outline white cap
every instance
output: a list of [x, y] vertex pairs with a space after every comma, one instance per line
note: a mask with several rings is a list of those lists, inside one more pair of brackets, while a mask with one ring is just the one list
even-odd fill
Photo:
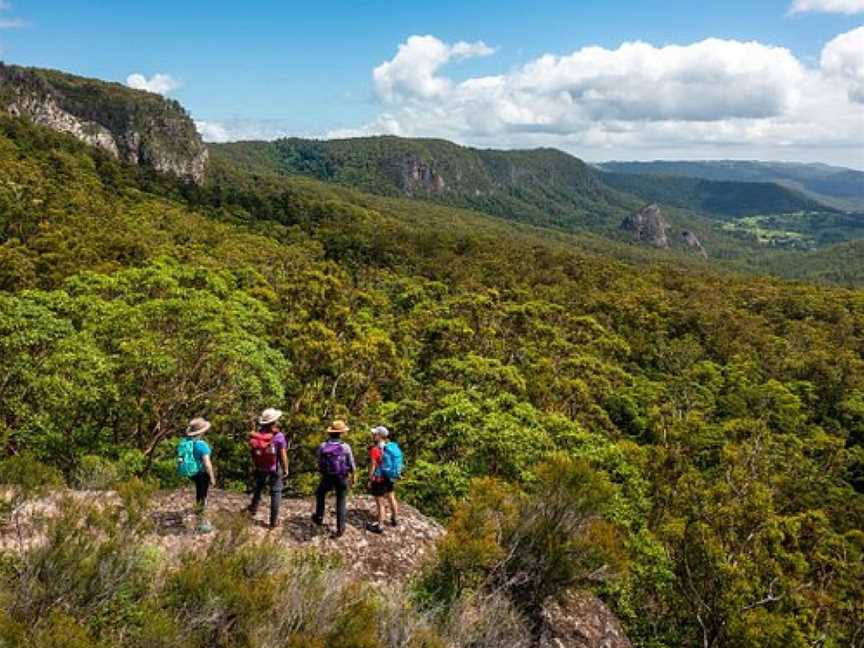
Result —
[[379, 435], [386, 438], [389, 437], [389, 431], [386, 427], [382, 426], [377, 426], [371, 429], [371, 433], [374, 435]]

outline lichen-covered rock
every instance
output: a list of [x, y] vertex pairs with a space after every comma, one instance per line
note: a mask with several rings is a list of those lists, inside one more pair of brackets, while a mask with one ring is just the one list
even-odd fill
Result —
[[641, 242], [647, 243], [659, 248], [669, 248], [667, 232], [670, 226], [663, 216], [660, 207], [656, 204], [649, 204], [638, 211], [625, 217], [620, 226], [622, 230], [629, 232]]
[[541, 632], [538, 644], [540, 648], [631, 648], [631, 644], [617, 618], [604, 603], [590, 592], [577, 590], [568, 593], [558, 601], [548, 603], [543, 612]]
[[208, 151], [189, 116], [178, 102], [150, 93], [131, 89], [116, 83], [110, 83], [70, 75], [55, 71], [0, 64], [0, 109], [16, 116], [27, 117], [35, 123], [73, 136], [89, 145], [97, 147], [119, 159], [151, 168], [158, 172], [172, 175], [200, 184], [204, 179], [208, 158]]

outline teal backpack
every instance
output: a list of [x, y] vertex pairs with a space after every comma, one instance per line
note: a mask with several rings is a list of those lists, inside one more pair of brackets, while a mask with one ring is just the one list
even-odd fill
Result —
[[403, 456], [400, 446], [394, 441], [390, 441], [383, 447], [382, 459], [380, 469], [380, 474], [388, 479], [393, 480], [399, 479], [403, 469]]
[[196, 458], [194, 453], [195, 439], [191, 438], [184, 438], [179, 443], [177, 449], [177, 474], [181, 477], [189, 478], [194, 476], [201, 471], [201, 466]]

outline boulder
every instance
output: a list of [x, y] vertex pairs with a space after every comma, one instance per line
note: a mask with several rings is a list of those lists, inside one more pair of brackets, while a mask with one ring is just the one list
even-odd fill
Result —
[[632, 646], [619, 621], [608, 607], [590, 591], [574, 590], [555, 601], [550, 601], [544, 608], [538, 646], [542, 648], [631, 648]]
[[707, 252], [694, 232], [684, 231], [682, 235], [685, 243], [689, 249], [706, 259], [708, 258]]

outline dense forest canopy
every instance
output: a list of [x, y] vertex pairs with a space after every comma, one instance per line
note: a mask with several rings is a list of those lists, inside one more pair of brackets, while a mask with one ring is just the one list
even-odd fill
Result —
[[[208, 416], [221, 487], [242, 488], [250, 469], [244, 439], [256, 411], [281, 403], [292, 448], [291, 490], [308, 494], [314, 475], [313, 449], [328, 418], [346, 417], [359, 429], [381, 423], [394, 430], [409, 459], [401, 494], [428, 514], [451, 520], [451, 542], [442, 548], [440, 568], [417, 585], [427, 601], [442, 603], [495, 583], [514, 583], [493, 558], [509, 551], [544, 577], [504, 589], [529, 619], [541, 598], [605, 561], [615, 566], [615, 577], [592, 584], [622, 619], [639, 646], [860, 646], [864, 620], [864, 292], [732, 273], [662, 255], [606, 256], [600, 243], [510, 224], [449, 206], [369, 196], [306, 179], [250, 174], [223, 161], [213, 167], [208, 185], [197, 188], [126, 165], [26, 121], [3, 117], [0, 129], [0, 439], [19, 464], [26, 457], [73, 485], [86, 486], [93, 469], [154, 479], [175, 486], [173, 439], [190, 417]], [[541, 521], [518, 513], [548, 509], [571, 499], [579, 506], [573, 538], [547, 536]], [[520, 537], [546, 538], [542, 555], [516, 551], [508, 542]], [[245, 573], [237, 558], [221, 556], [227, 572]], [[180, 574], [171, 587], [193, 591], [192, 576]], [[86, 631], [110, 637], [111, 625], [91, 624]], [[560, 554], [564, 572], [544, 560]]]

